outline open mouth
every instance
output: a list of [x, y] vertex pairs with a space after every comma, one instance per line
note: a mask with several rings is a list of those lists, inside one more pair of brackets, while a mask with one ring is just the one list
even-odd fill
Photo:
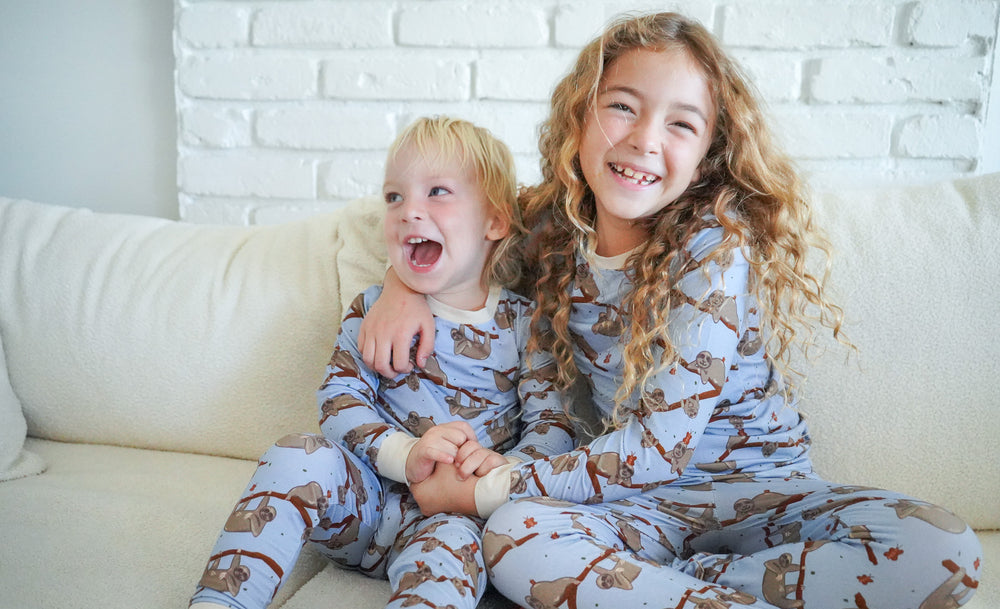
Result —
[[428, 268], [434, 265], [438, 260], [442, 252], [442, 245], [438, 242], [420, 237], [412, 237], [407, 240], [406, 246], [407, 252], [407, 257], [411, 266], [418, 269]]
[[634, 170], [628, 167], [624, 167], [614, 163], [609, 163], [608, 166], [613, 172], [627, 182], [637, 185], [644, 186], [652, 184], [660, 180], [658, 176], [639, 171]]

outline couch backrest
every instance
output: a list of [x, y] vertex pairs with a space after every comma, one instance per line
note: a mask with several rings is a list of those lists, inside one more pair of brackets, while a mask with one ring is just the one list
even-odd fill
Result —
[[803, 387], [801, 409], [810, 417], [816, 467], [826, 478], [899, 490], [948, 507], [981, 528], [1000, 528], [1000, 457], [992, 445], [1000, 435], [1000, 402], [996, 374], [1000, 353], [1000, 337], [994, 317], [1000, 298], [1000, 173], [981, 177], [925, 186], [825, 193], [817, 197], [817, 213], [838, 251], [830, 284], [846, 311], [846, 331], [861, 353], [845, 364], [845, 350], [833, 348], [808, 368], [809, 377]]
[[0, 324], [11, 383], [27, 418], [29, 435], [56, 440], [100, 443], [255, 458], [284, 432], [318, 430], [314, 396], [334, 344], [342, 310], [359, 290], [382, 277], [386, 263], [381, 248], [379, 206], [360, 203], [342, 211], [280, 226], [248, 227], [205, 226], [137, 216], [105, 214], [20, 201], [0, 200]]
[[[356, 202], [339, 212], [281, 226], [250, 228], [203, 226], [0, 200], [0, 325], [12, 386], [22, 402], [31, 435], [60, 440], [106, 443], [254, 458], [284, 432], [316, 429], [314, 392], [331, 351], [341, 314], [356, 293], [382, 276], [385, 262], [380, 236], [381, 206], [373, 199]], [[800, 406], [811, 421], [817, 470], [831, 480], [896, 489], [951, 508], [978, 528], [1000, 528], [1000, 457], [989, 447], [1000, 434], [1000, 404], [994, 379], [1000, 348], [993, 313], [1000, 301], [1000, 174], [927, 186], [820, 194], [816, 199], [817, 214], [837, 250], [831, 287], [847, 313], [846, 330], [861, 356], [845, 362], [846, 351], [833, 345], [824, 356], [807, 365]]]

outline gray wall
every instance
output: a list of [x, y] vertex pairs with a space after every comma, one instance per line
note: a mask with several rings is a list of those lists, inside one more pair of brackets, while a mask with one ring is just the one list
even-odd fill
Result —
[[174, 9], [172, 0], [0, 0], [0, 195], [98, 210], [177, 218], [176, 153], [173, 34]]

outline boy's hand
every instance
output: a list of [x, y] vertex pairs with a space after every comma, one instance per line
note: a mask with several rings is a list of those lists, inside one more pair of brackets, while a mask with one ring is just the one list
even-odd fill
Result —
[[466, 421], [454, 421], [437, 425], [431, 428], [414, 444], [407, 458], [405, 468], [406, 479], [411, 485], [425, 480], [434, 470], [437, 463], [453, 464], [459, 453], [459, 448], [472, 443], [472, 449], [481, 448], [472, 427]]
[[481, 477], [493, 469], [508, 463], [507, 459], [499, 453], [481, 446], [477, 443], [467, 442], [458, 448], [458, 452], [455, 459], [455, 463], [458, 467], [457, 474], [460, 480], [464, 480], [472, 475]]

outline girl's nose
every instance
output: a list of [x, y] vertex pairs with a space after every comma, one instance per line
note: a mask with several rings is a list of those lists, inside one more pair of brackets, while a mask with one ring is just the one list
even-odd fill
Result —
[[642, 154], [657, 154], [660, 150], [662, 144], [659, 130], [657, 125], [653, 124], [653, 121], [643, 118], [639, 118], [633, 124], [628, 136], [627, 143], [638, 152]]

